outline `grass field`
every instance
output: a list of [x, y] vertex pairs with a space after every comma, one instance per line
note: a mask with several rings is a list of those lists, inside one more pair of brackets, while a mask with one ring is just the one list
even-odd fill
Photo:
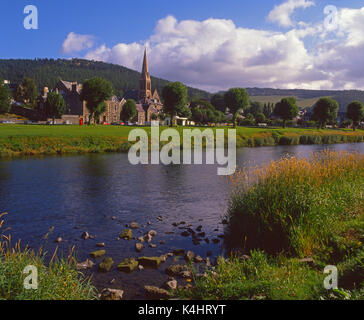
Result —
[[[128, 141], [128, 133], [136, 127], [112, 126], [72, 126], [12, 125], [0, 125], [0, 157], [9, 156], [40, 154], [94, 153], [111, 152], [127, 152], [131, 145]], [[364, 130], [353, 131], [344, 129], [334, 130], [301, 129], [297, 128], [261, 128], [239, 127], [237, 130], [237, 147], [252, 147], [282, 145], [313, 144], [325, 144], [355, 142], [364, 142]], [[143, 128], [150, 134], [150, 127]], [[186, 127], [178, 127], [180, 131]], [[166, 128], [162, 126], [162, 131]], [[207, 129], [202, 127], [201, 130]]]

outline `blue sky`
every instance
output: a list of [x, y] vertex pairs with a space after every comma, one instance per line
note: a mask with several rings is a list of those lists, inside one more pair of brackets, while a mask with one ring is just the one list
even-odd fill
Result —
[[[356, 16], [361, 17], [363, 4], [362, 0], [258, 0], [254, 1], [232, 0], [196, 0], [178, 1], [174, 0], [136, 1], [128, 0], [78, 1], [62, 0], [60, 5], [54, 1], [34, 0], [30, 1], [12, 0], [2, 0], [0, 11], [0, 31], [3, 40], [0, 49], [0, 58], [61, 58], [84, 57], [122, 64], [137, 70], [139, 64], [138, 60], [131, 60], [134, 54], [138, 54], [146, 44], [150, 53], [152, 72], [158, 76], [166, 77], [170, 80], [180, 80], [196, 86], [212, 90], [223, 88], [222, 83], [209, 81], [196, 81], [197, 74], [189, 74], [180, 68], [188, 67], [188, 61], [195, 60], [189, 67], [198, 69], [200, 56], [191, 57], [185, 48], [180, 52], [170, 44], [177, 41], [169, 33], [167, 40], [161, 37], [161, 31], [154, 31], [159, 21], [173, 15], [177, 24], [187, 20], [200, 23], [214, 17], [214, 23], [229, 20], [234, 24], [234, 28], [229, 31], [229, 35], [221, 35], [230, 39], [229, 44], [235, 41], [231, 33], [241, 32], [241, 38], [245, 34], [243, 30], [274, 32], [278, 39], [280, 34], [288, 39], [285, 43], [271, 44], [269, 48], [263, 48], [263, 44], [257, 44], [255, 50], [277, 62], [279, 57], [283, 58], [279, 47], [290, 49], [288, 32], [294, 30], [308, 30], [308, 25], [317, 26], [323, 23], [325, 17], [323, 10], [326, 5], [336, 5], [338, 9], [347, 8], [355, 11]], [[312, 74], [312, 78], [301, 82], [292, 78], [286, 83], [277, 81], [272, 73], [267, 76], [271, 79], [263, 81], [260, 76], [250, 81], [246, 81], [247, 73], [242, 80], [235, 74], [231, 74], [231, 84], [285, 87], [301, 85], [307, 87], [311, 80], [316, 82], [315, 87], [337, 87], [343, 83], [325, 83], [324, 75]], [[298, 6], [289, 16], [295, 23], [287, 27], [268, 18], [274, 7], [289, 2], [306, 2], [313, 3], [305, 8]], [[62, 45], [71, 32], [76, 35], [87, 35], [92, 37], [92, 44], [79, 50], [62, 51]], [[27, 4], [37, 5], [39, 17], [39, 30], [24, 30], [23, 21], [26, 15], [22, 12]], [[340, 36], [322, 38], [316, 31], [299, 38], [306, 50], [325, 45], [333, 38], [337, 40]], [[221, 57], [226, 57], [227, 52], [221, 53], [221, 48], [215, 46], [211, 52], [206, 52], [204, 57], [214, 55], [209, 66], [219, 68]], [[168, 64], [168, 72], [157, 63], [177, 53], [184, 62], [178, 66], [175, 62]], [[258, 65], [245, 64], [249, 61], [256, 61], [253, 56], [236, 57], [236, 63], [242, 63], [243, 67], [256, 69]], [[362, 77], [358, 81], [353, 74], [351, 79], [345, 78], [346, 83], [350, 80], [351, 85], [361, 88], [364, 84]], [[205, 74], [206, 77], [224, 77], [224, 84], [229, 76], [225, 71], [233, 66], [225, 65], [223, 74]], [[183, 43], [191, 42], [191, 52], [197, 49], [193, 38], [186, 37]], [[244, 41], [232, 45], [237, 51], [244, 50]], [[342, 32], [356, 32], [353, 26], [343, 23], [346, 29]], [[307, 66], [299, 66], [305, 70], [312, 69], [312, 63], [307, 62]], [[185, 30], [183, 24], [172, 32]], [[168, 47], [170, 51], [161, 53], [162, 48]], [[105, 45], [101, 53], [95, 50]], [[204, 71], [202, 67], [198, 74], [204, 76]], [[338, 46], [343, 43], [343, 33]], [[306, 25], [297, 25], [302, 20]], [[120, 52], [120, 43], [124, 46]], [[176, 76], [184, 72], [183, 77]], [[296, 73], [303, 70], [297, 68]], [[162, 24], [163, 28], [169, 24]], [[177, 39], [182, 40], [180, 34]], [[359, 42], [358, 49], [362, 49]], [[217, 50], [221, 55], [217, 57]], [[322, 68], [326, 65], [324, 60]], [[129, 47], [134, 43], [134, 48]]]

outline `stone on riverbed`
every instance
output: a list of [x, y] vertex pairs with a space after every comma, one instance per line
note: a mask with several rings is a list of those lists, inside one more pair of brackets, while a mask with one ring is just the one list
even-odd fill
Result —
[[114, 262], [111, 257], [107, 257], [99, 264], [98, 271], [101, 272], [109, 272], [113, 267], [114, 266]]
[[77, 264], [76, 268], [78, 269], [76, 270], [80, 270], [91, 269], [95, 264], [94, 262], [88, 259], [85, 260], [87, 261], [82, 262]]
[[134, 222], [130, 223], [130, 228], [133, 229], [138, 229], [139, 227], [138, 223], [137, 222]]
[[132, 239], [132, 230], [130, 229], [127, 229], [123, 230], [120, 236], [121, 239], [130, 240]]
[[177, 249], [173, 251], [173, 254], [177, 256], [183, 256], [185, 254], [185, 250], [183, 249]]
[[60, 237], [58, 237], [55, 242], [58, 243], [62, 242], [63, 239]]
[[97, 243], [96, 246], [99, 247], [105, 247], [105, 243]]
[[186, 263], [187, 262], [189, 263], [192, 262], [195, 256], [195, 255], [192, 251], [188, 251], [185, 256]]
[[145, 286], [144, 288], [146, 293], [149, 298], [154, 299], [168, 299], [171, 297], [171, 293], [164, 289], [159, 288], [154, 286]]
[[180, 274], [185, 268], [184, 266], [180, 265], [172, 265], [168, 267], [165, 271], [167, 275], [172, 276], [176, 276]]
[[163, 287], [168, 290], [176, 290], [178, 286], [178, 282], [172, 277], [170, 278], [166, 281], [166, 282]]
[[157, 232], [155, 230], [151, 230], [147, 233], [152, 237], [153, 237], [157, 236]]
[[202, 257], [198, 255], [199, 256], [194, 257], [194, 262], [197, 263], [202, 263], [204, 261]]
[[100, 250], [92, 252], [91, 251], [90, 256], [94, 258], [99, 258], [105, 255], [106, 253], [106, 251], [104, 250]]
[[157, 269], [160, 265], [161, 261], [160, 257], [140, 257], [139, 259], [138, 257], [138, 262], [145, 267], [148, 267]]
[[137, 252], [141, 252], [143, 250], [144, 246], [142, 243], [136, 243], [135, 246], [135, 248]]
[[138, 266], [139, 263], [133, 258], [129, 258], [125, 259], [117, 266], [118, 270], [123, 272], [130, 273], [134, 271]]
[[98, 296], [100, 300], [122, 300], [123, 295], [124, 291], [120, 290], [107, 288], [108, 289], [103, 289], [99, 295]]
[[91, 237], [90, 236], [88, 232], [84, 232], [81, 237], [83, 238], [81, 239], [87, 240]]

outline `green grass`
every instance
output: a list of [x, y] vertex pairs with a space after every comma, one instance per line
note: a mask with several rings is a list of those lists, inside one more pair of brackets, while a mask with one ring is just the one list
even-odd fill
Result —
[[[0, 125], [0, 157], [29, 155], [40, 154], [64, 154], [87, 153], [122, 152], [127, 152], [132, 144], [128, 142], [128, 133], [136, 127], [112, 126], [49, 126], [27, 125]], [[349, 130], [324, 130], [291, 128], [281, 129], [280, 128], [270, 129], [239, 127], [237, 130], [237, 147], [252, 147], [282, 145], [311, 144], [323, 144], [357, 142], [364, 142], [364, 131], [360, 130], [353, 132]], [[145, 127], [144, 129], [150, 134], [150, 127]], [[176, 129], [182, 131], [185, 127], [180, 127]], [[167, 129], [164, 126], [162, 130]], [[207, 129], [202, 127], [201, 130]]]
[[[46, 255], [40, 251], [35, 252], [27, 248], [23, 249], [20, 248], [20, 242], [17, 242], [14, 246], [10, 245], [12, 236], [3, 234], [1, 230], [3, 224], [3, 220], [0, 221], [0, 300], [83, 300], [96, 299], [96, 290], [91, 284], [90, 279], [86, 279], [84, 275], [76, 270], [76, 260], [71, 253], [67, 259], [58, 259], [55, 252], [47, 265], [45, 262]], [[30, 273], [26, 274], [22, 271], [28, 266], [35, 266], [37, 269], [38, 289], [26, 289], [24, 286], [24, 280]], [[0, 214], [0, 220], [1, 218], [6, 214]]]
[[[364, 299], [364, 155], [332, 152], [327, 151], [305, 159], [287, 158], [250, 171], [242, 170], [232, 178], [234, 186], [230, 199], [227, 215], [228, 224], [225, 234], [225, 244], [228, 251], [238, 250], [251, 255], [251, 259], [247, 260], [236, 258], [219, 260], [214, 274], [196, 282], [196, 287], [189, 292], [181, 293], [194, 298], [237, 299], [250, 299], [258, 296], [267, 299], [322, 299], [339, 298]], [[339, 287], [342, 289], [332, 293], [323, 289], [323, 271], [326, 265], [336, 265], [339, 271]], [[303, 258], [313, 258], [314, 264], [312, 268], [298, 261]], [[260, 254], [253, 250], [261, 250]]]

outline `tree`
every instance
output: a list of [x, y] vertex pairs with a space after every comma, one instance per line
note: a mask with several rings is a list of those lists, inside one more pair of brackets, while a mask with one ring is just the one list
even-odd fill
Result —
[[247, 112], [251, 113], [255, 117], [257, 117], [258, 114], [262, 114], [263, 112], [263, 105], [259, 102], [253, 101], [255, 102], [251, 102], [250, 108], [248, 108]]
[[236, 123], [237, 115], [239, 110], [243, 110], [245, 111], [249, 106], [250, 105], [249, 96], [246, 90], [242, 88], [233, 88], [229, 90], [229, 91], [225, 93], [224, 97], [225, 105], [229, 108], [233, 115], [233, 118], [234, 128], [236, 127]]
[[339, 106], [338, 102], [333, 99], [328, 97], [325, 97], [318, 100], [313, 108], [312, 119], [313, 120], [317, 122], [320, 128], [324, 128], [328, 122], [332, 122], [336, 120], [338, 115]]
[[14, 92], [14, 100], [31, 106], [34, 107], [36, 103], [38, 95], [38, 92], [37, 87], [34, 80], [30, 78], [24, 78], [24, 79], [21, 84], [19, 84], [16, 88]]
[[225, 101], [224, 100], [224, 96], [221, 94], [215, 94], [211, 99], [211, 103], [214, 107], [215, 109], [224, 113], [225, 113], [226, 109]]
[[54, 122], [56, 117], [60, 117], [65, 113], [66, 109], [66, 104], [62, 95], [55, 92], [50, 92], [47, 97], [46, 105], [46, 109], [47, 115], [53, 118], [53, 124]]
[[263, 108], [263, 112], [266, 118], [270, 118], [270, 117], [273, 112], [274, 108], [274, 104], [272, 103], [273, 104], [269, 103], [265, 103]]
[[6, 113], [10, 111], [11, 105], [11, 92], [8, 86], [5, 84], [0, 80], [0, 113]]
[[262, 113], [258, 113], [255, 118], [255, 119], [257, 123], [257, 124], [266, 122], [266, 118], [264, 114]]
[[190, 107], [189, 109], [186, 105], [185, 107], [183, 107], [180, 111], [178, 115], [181, 117], [189, 119], [192, 117], [192, 113], [190, 109]]
[[175, 115], [177, 115], [187, 103], [187, 87], [182, 84], [183, 83], [177, 82], [172, 83], [168, 83], [164, 88], [162, 92], [162, 96], [164, 101], [164, 112], [170, 115], [171, 121], [170, 126], [173, 127], [173, 122]]
[[88, 109], [90, 113], [89, 125], [92, 119], [97, 119], [103, 113], [102, 110], [106, 109], [104, 102], [109, 99], [110, 99], [113, 94], [114, 89], [110, 81], [98, 77], [89, 80], [84, 81], [81, 97], [82, 100], [86, 101]]
[[137, 113], [136, 104], [134, 100], [132, 99], [128, 99], [124, 105], [121, 112], [120, 118], [125, 122], [127, 122], [136, 117]]
[[361, 101], [354, 101], [350, 103], [347, 108], [347, 118], [353, 121], [353, 130], [355, 131], [357, 126], [359, 125], [362, 120], [364, 120], [364, 107]]
[[280, 117], [283, 121], [283, 128], [287, 127], [286, 126], [286, 121], [291, 120], [297, 116], [299, 111], [299, 109], [297, 105], [296, 104], [296, 99], [293, 97], [287, 97], [289, 98], [284, 98], [279, 102], [275, 105], [274, 112], [274, 114]]

